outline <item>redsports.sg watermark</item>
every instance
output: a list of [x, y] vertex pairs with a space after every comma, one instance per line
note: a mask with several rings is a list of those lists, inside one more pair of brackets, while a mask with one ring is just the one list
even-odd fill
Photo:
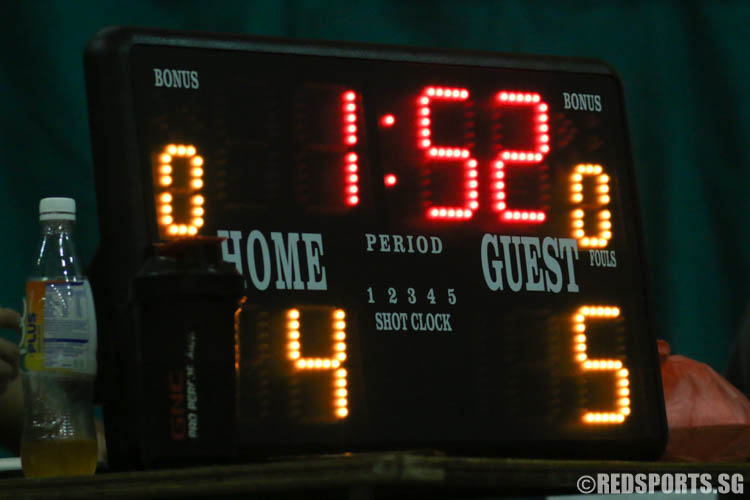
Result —
[[668, 494], [693, 494], [697, 493], [744, 494], [743, 474], [737, 473], [732, 474], [724, 473], [714, 475], [706, 473], [599, 473], [594, 476], [585, 474], [577, 479], [577, 489], [584, 494], [641, 494], [660, 492]]

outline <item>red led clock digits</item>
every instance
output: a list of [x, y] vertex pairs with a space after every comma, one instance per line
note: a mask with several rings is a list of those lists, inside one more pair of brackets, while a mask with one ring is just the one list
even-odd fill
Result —
[[540, 210], [517, 210], [508, 207], [507, 203], [505, 175], [505, 167], [510, 164], [517, 164], [521, 166], [531, 166], [541, 162], [550, 149], [549, 142], [548, 105], [541, 100], [541, 96], [537, 93], [510, 91], [503, 90], [497, 93], [495, 97], [496, 104], [501, 106], [524, 107], [531, 107], [534, 111], [533, 130], [535, 142], [534, 150], [515, 150], [505, 149], [501, 150], [492, 167], [492, 209], [500, 213], [501, 220], [507, 222], [540, 223], [546, 219], [546, 213]]
[[623, 423], [630, 413], [630, 404], [629, 373], [620, 360], [610, 359], [589, 359], [587, 353], [587, 338], [585, 334], [587, 318], [608, 320], [617, 319], [620, 315], [619, 307], [603, 306], [582, 306], [574, 313], [572, 324], [574, 335], [574, 356], [583, 371], [612, 371], [615, 375], [615, 391], [617, 411], [607, 412], [585, 412], [582, 418], [586, 424], [618, 424]]
[[333, 370], [333, 413], [335, 418], [342, 419], [348, 416], [347, 370], [341, 366], [346, 359], [346, 312], [341, 309], [335, 309], [331, 314], [331, 323], [332, 339], [334, 355], [330, 358], [307, 358], [301, 356], [302, 342], [301, 336], [302, 326], [301, 312], [297, 309], [289, 309], [286, 314], [287, 346], [287, 356], [296, 370], [305, 371], [310, 370], [314, 371]]
[[428, 206], [426, 214], [429, 219], [470, 219], [479, 206], [478, 197], [477, 162], [472, 156], [468, 148], [434, 145], [431, 139], [432, 132], [431, 125], [431, 102], [440, 100], [461, 102], [469, 99], [469, 93], [467, 89], [436, 87], [431, 86], [424, 89], [417, 102], [417, 135], [418, 147], [425, 150], [428, 160], [445, 161], [459, 161], [463, 164], [464, 174], [464, 206]]
[[[200, 194], [203, 184], [202, 178], [204, 173], [203, 167], [204, 161], [202, 157], [198, 155], [195, 147], [191, 145], [182, 145], [168, 144], [158, 158], [158, 185], [165, 189], [157, 195], [157, 208], [159, 225], [165, 228], [169, 236], [194, 236], [203, 225], [205, 212], [203, 207], [204, 199]], [[188, 160], [189, 176], [189, 186], [185, 188], [173, 188], [173, 158], [184, 158]], [[175, 218], [173, 202], [174, 198], [173, 194], [186, 194], [190, 196], [190, 222], [186, 224], [175, 222]]]
[[358, 163], [358, 157], [353, 147], [358, 143], [357, 128], [357, 101], [358, 95], [354, 91], [348, 90], [342, 94], [343, 108], [343, 121], [344, 143], [347, 147], [347, 151], [345, 155], [345, 194], [346, 204], [353, 207], [359, 203], [359, 186]]

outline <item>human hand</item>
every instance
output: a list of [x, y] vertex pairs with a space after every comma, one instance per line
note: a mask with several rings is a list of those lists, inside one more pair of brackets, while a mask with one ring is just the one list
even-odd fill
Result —
[[[2, 394], [7, 390], [8, 384], [18, 376], [19, 370], [20, 351], [17, 345], [3, 338], [0, 338], [0, 394]], [[20, 314], [14, 310], [0, 307], [0, 328], [12, 329], [18, 331], [20, 330]]]

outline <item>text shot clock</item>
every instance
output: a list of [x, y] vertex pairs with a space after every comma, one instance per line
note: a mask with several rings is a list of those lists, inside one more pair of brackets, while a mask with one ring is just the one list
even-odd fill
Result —
[[447, 452], [548, 456], [657, 457], [665, 444], [666, 429], [656, 346], [650, 326], [641, 235], [620, 82], [607, 66], [596, 61], [422, 50], [129, 29], [104, 30], [88, 47], [86, 65], [102, 237], [99, 259], [111, 278], [100, 285], [115, 346], [124, 347], [130, 334], [121, 322], [132, 281], [155, 241], [208, 236], [223, 236], [222, 256], [243, 278], [246, 289], [234, 315], [236, 420], [243, 456], [381, 449], [433, 449]]

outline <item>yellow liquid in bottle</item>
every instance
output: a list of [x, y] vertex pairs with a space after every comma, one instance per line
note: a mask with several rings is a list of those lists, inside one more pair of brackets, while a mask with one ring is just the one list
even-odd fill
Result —
[[21, 459], [24, 476], [28, 478], [36, 478], [60, 476], [74, 476], [94, 474], [96, 468], [98, 452], [96, 440], [80, 440], [70, 439], [68, 440], [45, 440], [25, 442], [21, 442]]

